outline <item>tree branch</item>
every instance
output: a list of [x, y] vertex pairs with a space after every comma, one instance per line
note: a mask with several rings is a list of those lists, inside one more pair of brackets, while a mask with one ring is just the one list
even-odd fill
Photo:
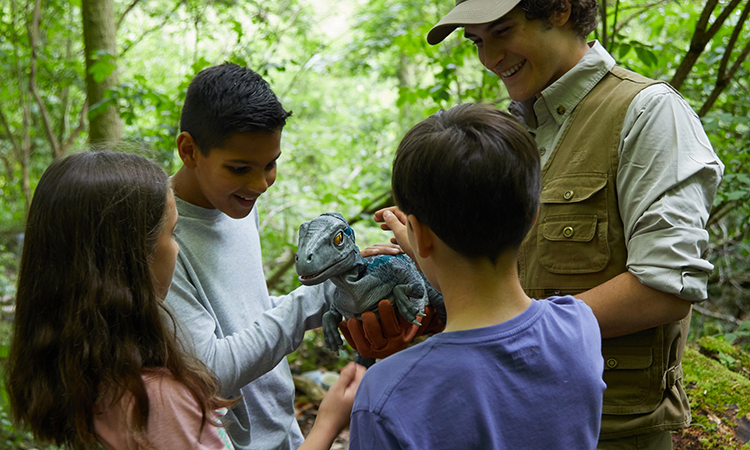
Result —
[[180, 0], [170, 12], [170, 13], [166, 15], [164, 19], [160, 24], [149, 29], [143, 32], [139, 38], [140, 39], [135, 40], [133, 44], [128, 46], [124, 47], [122, 51], [119, 53], [118, 58], [120, 58], [136, 44], [142, 42], [146, 36], [154, 32], [162, 29], [166, 24], [169, 20], [172, 14], [183, 4], [185, 0]]
[[739, 202], [737, 201], [725, 201], [713, 209], [707, 222], [706, 229], [715, 224], [731, 212], [732, 212]]
[[[673, 1], [674, 0], [660, 0], [655, 2], [643, 5], [637, 10], [633, 13], [624, 19], [622, 22], [618, 23], [614, 30], [614, 34], [619, 34], [620, 30], [629, 24], [633, 20], [640, 16], [643, 13], [656, 6]], [[627, 9], [633, 9], [633, 7], [629, 8], [624, 7], [620, 8], [624, 11]]]
[[731, 67], [727, 72], [727, 67], [732, 54], [738, 39], [750, 12], [750, 1], [748, 1], [743, 8], [739, 20], [735, 26], [728, 42], [726, 46], [720, 62], [714, 88], [698, 112], [699, 117], [705, 116], [712, 107], [720, 95], [729, 84], [735, 74], [750, 52], [750, 39], [746, 44]]
[[737, 325], [741, 325], [743, 321], [732, 316], [711, 311], [707, 309], [694, 304], [693, 309], [703, 315], [717, 319]]
[[707, 31], [706, 30], [711, 14], [718, 3], [718, 0], [708, 0], [697, 23], [688, 51], [678, 67], [670, 83], [675, 89], [679, 90], [708, 43], [720, 29], [726, 19], [742, 0], [733, 0], [727, 5]]
[[5, 129], [8, 138], [11, 143], [13, 150], [16, 154], [21, 154], [22, 150], [11, 129], [4, 113], [0, 105], [0, 121]]
[[607, 23], [607, 0], [601, 0], [601, 15], [600, 19], [602, 23], [602, 28], [601, 26], [602, 31], [601, 42], [604, 48], [608, 49]]
[[33, 95], [40, 110], [43, 121], [45, 132], [52, 148], [55, 159], [60, 156], [60, 146], [57, 140], [53, 129], [48, 111], [37, 89], [36, 83], [37, 65], [37, 42], [39, 31], [39, 24], [41, 16], [41, 0], [36, 0], [35, 3], [31, 27], [27, 27], [29, 38], [31, 54], [29, 84], [29, 88]]
[[122, 14], [118, 20], [115, 27], [116, 30], [119, 30], [120, 26], [124, 20], [126, 16], [140, 1], [141, 0], [133, 0], [131, 3]]
[[62, 155], [65, 155], [77, 136], [86, 129], [86, 120], [88, 108], [88, 102], [89, 101], [85, 100], [80, 112], [79, 117], [79, 121], [78, 125], [70, 134], [62, 146], [61, 151]]
[[5, 165], [5, 170], [6, 176], [8, 180], [12, 180], [13, 178], [13, 171], [12, 164], [10, 160], [6, 155], [2, 154], [0, 154], [0, 160], [2, 160], [4, 167]]

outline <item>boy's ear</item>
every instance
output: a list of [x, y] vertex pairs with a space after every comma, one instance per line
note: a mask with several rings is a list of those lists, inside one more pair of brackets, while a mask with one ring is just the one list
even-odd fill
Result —
[[421, 222], [413, 215], [407, 215], [407, 225], [411, 228], [414, 235], [414, 244], [416, 244], [416, 248], [412, 248], [420, 257], [425, 258], [432, 254], [434, 247], [433, 234], [431, 229], [425, 224]]
[[189, 132], [182, 131], [178, 136], [176, 140], [179, 155], [185, 166], [190, 169], [194, 169], [196, 165], [195, 158], [196, 160], [196, 152], [200, 151]]

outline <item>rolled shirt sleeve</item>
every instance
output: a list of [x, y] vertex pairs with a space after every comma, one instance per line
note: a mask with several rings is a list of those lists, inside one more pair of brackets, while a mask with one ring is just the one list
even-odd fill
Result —
[[635, 97], [627, 112], [621, 133], [620, 157], [617, 178], [618, 197], [628, 251], [627, 269], [645, 285], [689, 301], [701, 301], [707, 299], [707, 280], [714, 266], [705, 259], [709, 236], [706, 227], [713, 201], [723, 174], [724, 166], [714, 152], [698, 117], [683, 98], [667, 85], [659, 84], [645, 89]]

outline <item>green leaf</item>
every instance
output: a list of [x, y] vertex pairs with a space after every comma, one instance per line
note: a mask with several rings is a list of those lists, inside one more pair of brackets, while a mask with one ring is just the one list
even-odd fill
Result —
[[632, 48], [631, 45], [627, 44], [620, 44], [618, 47], [618, 55], [619, 59], [623, 59], [629, 53]]
[[726, 194], [727, 201], [728, 200], [732, 201], [736, 200], [739, 200], [743, 198], [747, 195], [747, 191], [733, 191]]
[[658, 63], [658, 59], [654, 52], [644, 47], [634, 47], [635, 50], [638, 57], [643, 63], [649, 67], [656, 67]]

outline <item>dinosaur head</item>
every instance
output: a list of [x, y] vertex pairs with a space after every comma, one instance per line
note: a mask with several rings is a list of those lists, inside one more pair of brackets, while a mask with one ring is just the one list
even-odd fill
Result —
[[325, 213], [310, 221], [303, 223], [300, 228], [297, 254], [295, 260], [295, 266], [300, 282], [305, 285], [316, 285], [334, 276], [342, 274], [353, 269], [360, 258], [359, 250], [355, 244], [355, 237], [353, 229], [349, 226], [344, 217], [337, 213]]

